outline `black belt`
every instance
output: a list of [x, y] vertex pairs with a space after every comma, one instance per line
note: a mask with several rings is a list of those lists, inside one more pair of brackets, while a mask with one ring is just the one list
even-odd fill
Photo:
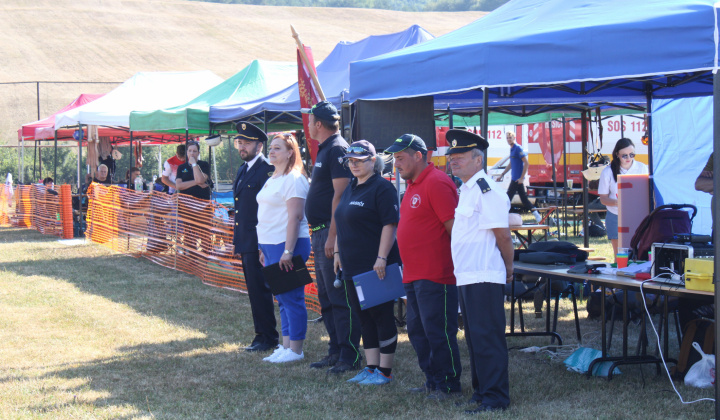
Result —
[[316, 225], [315, 225], [310, 228], [311, 232], [316, 232], [323, 229], [328, 228], [330, 224], [328, 221], [327, 223], [323, 223]]

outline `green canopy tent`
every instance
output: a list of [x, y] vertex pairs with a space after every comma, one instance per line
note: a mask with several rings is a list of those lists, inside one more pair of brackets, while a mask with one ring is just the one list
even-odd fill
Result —
[[[254, 60], [251, 64], [228, 79], [185, 104], [169, 108], [151, 111], [133, 111], [130, 115], [130, 131], [163, 131], [201, 135], [209, 133], [211, 128], [208, 116], [210, 106], [222, 103], [226, 101], [232, 103], [253, 100], [287, 87], [297, 82], [297, 63]], [[214, 130], [222, 129], [231, 130], [235, 128], [227, 123], [223, 126], [213, 125]]]

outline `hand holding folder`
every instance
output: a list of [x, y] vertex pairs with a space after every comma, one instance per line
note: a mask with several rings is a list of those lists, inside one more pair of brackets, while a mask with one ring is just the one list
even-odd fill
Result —
[[313, 282], [306, 265], [301, 256], [297, 255], [292, 258], [293, 270], [289, 271], [284, 270], [276, 263], [262, 268], [262, 273], [270, 288], [273, 295], [281, 294]]
[[396, 263], [386, 267], [385, 278], [381, 280], [374, 270], [354, 276], [353, 280], [357, 293], [361, 309], [367, 309], [398, 298], [405, 296], [405, 290], [402, 281], [402, 274], [399, 265]]

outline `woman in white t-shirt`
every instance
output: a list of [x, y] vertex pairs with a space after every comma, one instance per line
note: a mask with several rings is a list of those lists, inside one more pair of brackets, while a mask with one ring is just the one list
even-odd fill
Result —
[[613, 151], [611, 164], [606, 167], [602, 172], [600, 177], [598, 191], [601, 203], [607, 207], [607, 213], [605, 222], [608, 237], [613, 247], [613, 254], [617, 256], [618, 240], [618, 210], [617, 177], [621, 174], [648, 174], [648, 167], [644, 164], [635, 160], [635, 150], [633, 142], [630, 139], [622, 138], [616, 144]]
[[[275, 169], [273, 174], [267, 181], [257, 196], [258, 206], [258, 221], [257, 230], [261, 261], [265, 266], [279, 263], [280, 269], [293, 270], [292, 255], [299, 255], [307, 262], [311, 249], [309, 229], [304, 213], [304, 206], [309, 187], [304, 171], [297, 141], [291, 134], [280, 134], [273, 138], [268, 149], [268, 159]], [[276, 295], [280, 310], [283, 341], [273, 354], [262, 360], [277, 363], [282, 363], [298, 361], [304, 359], [303, 344], [307, 329], [307, 312], [305, 301], [304, 287], [299, 287], [288, 292]]]

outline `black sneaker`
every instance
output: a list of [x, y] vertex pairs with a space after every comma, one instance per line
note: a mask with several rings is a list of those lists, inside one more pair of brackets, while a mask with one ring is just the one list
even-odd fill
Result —
[[356, 371], [361, 369], [359, 362], [353, 365], [347, 363], [343, 361], [339, 361], [326, 372], [334, 374], [340, 374], [352, 371]]
[[339, 358], [339, 354], [335, 353], [336, 354], [331, 354], [326, 356], [322, 359], [318, 361], [314, 362], [309, 365], [312, 368], [318, 369], [330, 367], [334, 366], [338, 362]]
[[449, 399], [453, 399], [462, 395], [461, 390], [455, 390], [447, 392], [440, 390], [436, 389], [427, 395], [427, 399], [438, 401], [444, 401]]
[[408, 392], [417, 394], [424, 393], [429, 393], [435, 390], [434, 388], [428, 387], [427, 385], [423, 385], [420, 387], [410, 388], [409, 387]]
[[497, 407], [484, 404], [480, 404], [474, 409], [469, 410], [465, 410], [466, 415], [467, 414], [474, 414], [486, 412], [503, 411], [507, 409], [507, 407], [499, 406]]

